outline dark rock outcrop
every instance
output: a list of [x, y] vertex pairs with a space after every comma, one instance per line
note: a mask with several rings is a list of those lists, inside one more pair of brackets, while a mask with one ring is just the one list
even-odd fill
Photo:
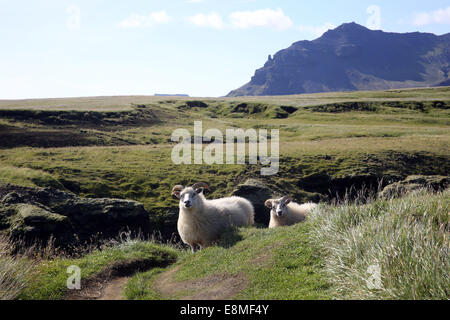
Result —
[[389, 184], [402, 179], [400, 175], [368, 173], [352, 175], [348, 175], [341, 177], [335, 177], [323, 172], [305, 176], [300, 179], [297, 186], [301, 189], [310, 192], [318, 193], [326, 197], [330, 201], [336, 199], [354, 199], [363, 197], [367, 198], [376, 193], [382, 188]]
[[249, 83], [231, 92], [228, 96], [281, 95], [337, 91], [370, 90], [383, 90], [395, 88], [438, 86], [449, 85], [450, 77], [450, 34], [439, 36], [428, 33], [394, 33], [371, 30], [355, 23], [346, 23], [333, 30], [329, 30], [321, 37], [312, 41], [300, 41], [270, 57], [263, 67], [257, 70]]
[[209, 105], [201, 101], [197, 101], [193, 100], [195, 101], [186, 101], [186, 105], [190, 108], [207, 108], [208, 106]]
[[282, 196], [282, 192], [273, 189], [268, 186], [262, 182], [258, 180], [254, 179], [248, 179], [243, 183], [238, 185], [236, 189], [232, 192], [232, 196], [237, 196], [245, 198], [251, 202], [254, 208], [255, 212], [255, 223], [260, 224], [267, 226], [270, 220], [270, 210], [263, 205], [267, 199], [280, 197]]
[[19, 238], [28, 241], [40, 240], [45, 241], [53, 236], [57, 245], [65, 245], [88, 241], [94, 238], [109, 238], [116, 237], [121, 231], [140, 232], [147, 234], [152, 232], [148, 213], [140, 203], [133, 201], [105, 198], [101, 199], [81, 198], [71, 193], [51, 188], [32, 188], [9, 185], [0, 185], [0, 230], [15, 238]]

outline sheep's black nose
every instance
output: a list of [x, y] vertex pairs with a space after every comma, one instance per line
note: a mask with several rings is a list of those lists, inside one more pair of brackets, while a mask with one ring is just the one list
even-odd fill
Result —
[[280, 217], [283, 213], [282, 211], [278, 211], [277, 213]]
[[191, 202], [188, 200], [184, 202], [184, 203], [186, 207], [190, 207], [191, 206]]

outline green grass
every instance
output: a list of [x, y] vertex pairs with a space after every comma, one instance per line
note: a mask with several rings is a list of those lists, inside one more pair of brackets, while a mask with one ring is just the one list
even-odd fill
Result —
[[[20, 148], [4, 150], [0, 156], [0, 182], [32, 186], [65, 188], [82, 196], [123, 198], [140, 201], [156, 220], [165, 216], [170, 212], [176, 212], [178, 204], [171, 196], [170, 192], [173, 185], [194, 183], [200, 180], [208, 182], [212, 188], [211, 198], [231, 193], [238, 182], [242, 182], [248, 177], [259, 177], [259, 167], [240, 165], [202, 165], [178, 166], [171, 163], [170, 156], [170, 147], [133, 146], [129, 147], [54, 148], [50, 149]], [[442, 154], [445, 149], [445, 141], [415, 138], [416, 147], [399, 138], [394, 138], [388, 145], [386, 138], [375, 138], [368, 141], [362, 138], [353, 138], [352, 140], [340, 139], [339, 144], [334, 141], [323, 140], [303, 142], [287, 142], [281, 145], [282, 154], [280, 172], [277, 176], [262, 178], [268, 183], [275, 184], [283, 190], [296, 190], [300, 180], [314, 173], [322, 173], [334, 177], [374, 174], [380, 176], [388, 174], [406, 175], [415, 174], [435, 174], [446, 175], [449, 170], [448, 155]], [[398, 148], [392, 147], [393, 143], [398, 144]]]
[[28, 286], [33, 271], [35, 267], [35, 262], [23, 256], [17, 255], [12, 255], [11, 248], [13, 247], [12, 243], [0, 235], [0, 300], [10, 300], [17, 299], [18, 295]]
[[43, 260], [37, 267], [28, 286], [23, 290], [19, 296], [20, 299], [31, 300], [56, 300], [61, 299], [68, 291], [66, 284], [69, 274], [67, 274], [67, 268], [73, 265], [78, 266], [81, 270], [81, 287], [88, 280], [98, 275], [109, 267], [122, 263], [138, 261], [142, 261], [148, 264], [152, 264], [156, 267], [169, 264], [175, 261], [178, 253], [174, 248], [147, 242], [131, 240], [103, 250], [97, 250], [84, 256], [84, 257], [75, 259], [65, 258], [57, 258], [50, 260]]
[[[218, 276], [229, 277], [239, 276], [247, 284], [233, 294], [234, 299], [264, 300], [315, 299], [449, 299], [449, 265], [448, 213], [450, 209], [450, 191], [434, 194], [425, 190], [419, 190], [402, 198], [392, 199], [378, 199], [365, 204], [342, 202], [336, 205], [321, 205], [310, 217], [307, 222], [290, 227], [271, 229], [243, 228], [230, 230], [224, 234], [219, 244], [194, 254], [186, 250], [139, 241], [130, 241], [102, 250], [97, 250], [81, 258], [73, 259], [60, 258], [41, 261], [33, 271], [24, 273], [29, 279], [14, 277], [23, 287], [18, 299], [61, 299], [66, 292], [67, 266], [76, 265], [82, 269], [82, 282], [98, 275], [107, 268], [122, 262], [141, 260], [150, 261], [155, 267], [148, 271], [135, 274], [124, 288], [124, 298], [135, 300], [180, 299], [208, 290], [208, 282], [203, 286], [182, 286], [179, 291], [164, 295], [155, 288], [155, 281], [164, 273], [177, 268], [172, 281], [182, 284]], [[380, 268], [381, 287], [375, 289], [367, 287], [370, 277], [369, 268], [374, 265]], [[17, 266], [22, 268], [29, 265], [20, 260]], [[166, 268], [160, 266], [175, 263]]]
[[[288, 228], [282, 228], [273, 230], [265, 229], [245, 228], [231, 231], [224, 235], [221, 245], [206, 249], [193, 255], [186, 251], [176, 265], [181, 267], [175, 276], [176, 281], [188, 281], [216, 275], [241, 275], [248, 280], [248, 286], [233, 298], [240, 299], [330, 299], [328, 292], [329, 285], [326, 279], [320, 274], [321, 266], [318, 251], [312, 246], [308, 239], [309, 225], [304, 224]], [[128, 284], [125, 295], [128, 299], [181, 299], [194, 292], [178, 292], [176, 296], [170, 297], [163, 297], [152, 288], [152, 283], [161, 271], [137, 275]]]
[[170, 147], [165, 147], [138, 146], [134, 147], [66, 148], [47, 149], [19, 148], [4, 150], [0, 157], [0, 182], [31, 186], [49, 187], [57, 185], [61, 188], [65, 188], [83, 196], [94, 197], [109, 197], [131, 199], [143, 202], [147, 210], [157, 215], [164, 215], [179, 205], [171, 196], [171, 189], [176, 184], [185, 184], [194, 183], [201, 179], [209, 182], [214, 189], [211, 196], [216, 196], [224, 192], [231, 192], [234, 186], [233, 182], [246, 167], [238, 165], [223, 166], [219, 165], [205, 166], [200, 165], [184, 166], [175, 166], [170, 159]]
[[[322, 205], [311, 216], [307, 222], [295, 226], [272, 229], [243, 228], [231, 231], [224, 235], [220, 244], [194, 254], [183, 252], [175, 266], [135, 275], [128, 284], [124, 294], [127, 299], [182, 299], [205, 289], [208, 285], [207, 280], [204, 288], [181, 286], [181, 284], [210, 278], [217, 275], [240, 276], [248, 280], [248, 285], [241, 291], [235, 292], [234, 299], [268, 300], [309, 299], [448, 299], [450, 285], [448, 275], [450, 271], [448, 252], [449, 245], [448, 234], [449, 191], [439, 194], [433, 194], [428, 191], [421, 190], [399, 199], [379, 199], [366, 204], [343, 202], [337, 205]], [[173, 279], [186, 291], [173, 292], [168, 297], [161, 294], [155, 284], [161, 273], [177, 269]], [[373, 265], [380, 267], [381, 288], [371, 288], [368, 283], [372, 274], [368, 272]]]
[[132, 277], [127, 284], [124, 289], [123, 295], [126, 299], [131, 300], [163, 300], [160, 294], [151, 288], [152, 283], [158, 275], [165, 271], [165, 269], [159, 268], [155, 268], [151, 270], [143, 273], [139, 273]]
[[43, 186], [59, 188], [63, 188], [63, 185], [56, 180], [52, 175], [46, 172], [40, 170], [36, 170], [28, 168], [22, 168], [11, 166], [2, 166], [0, 169], [0, 182], [5, 183], [10, 183], [12, 182], [18, 185], [27, 186]]
[[[322, 206], [312, 217], [311, 222], [313, 226], [311, 233], [314, 242], [324, 254], [325, 273], [332, 284], [332, 296], [339, 299], [396, 299], [409, 300], [440, 299], [447, 300], [450, 296], [450, 270], [449, 249], [450, 245], [448, 237], [449, 228], [450, 192], [446, 191], [436, 195], [422, 189], [399, 199], [379, 199], [366, 205], [358, 205], [354, 203], [342, 203], [336, 206]], [[381, 272], [379, 286], [371, 289], [367, 284], [374, 266]]]
[[[321, 176], [324, 184], [317, 189], [325, 193], [330, 180], [343, 184], [339, 179], [351, 177], [403, 177], [413, 174], [432, 174], [449, 175], [450, 110], [446, 108], [450, 99], [450, 87], [438, 88], [394, 90], [367, 92], [348, 92], [269, 97], [209, 98], [152, 97], [136, 96], [1, 101], [0, 138], [7, 142], [0, 152], [0, 182], [26, 186], [53, 187], [68, 190], [85, 197], [109, 197], [131, 199], [143, 202], [155, 227], [176, 223], [177, 202], [169, 195], [173, 185], [205, 181], [212, 187], [211, 199], [228, 194], [241, 182], [256, 177], [302, 200], [310, 199], [317, 190], [303, 190], [305, 179]], [[243, 240], [228, 248], [214, 247], [193, 256], [184, 252], [174, 251], [185, 262], [177, 277], [179, 281], [205, 277], [218, 272], [244, 275], [249, 279], [248, 287], [235, 298], [289, 299], [351, 297], [335, 288], [355, 285], [342, 278], [338, 282], [330, 281], [323, 268], [330, 256], [320, 256], [316, 253], [324, 251], [312, 236], [317, 225], [307, 224], [277, 230], [243, 229], [237, 233]], [[234, 165], [196, 165], [176, 166], [171, 162], [170, 153], [174, 144], [170, 142], [170, 134], [177, 128], [185, 128], [192, 132], [195, 120], [203, 120], [203, 131], [215, 127], [223, 132], [228, 128], [280, 129], [281, 164], [279, 175], [261, 178], [258, 166]], [[75, 262], [85, 265], [87, 276], [95, 276], [114, 261], [129, 258], [117, 249], [109, 249], [78, 259], [57, 259], [40, 266], [39, 280], [23, 293], [24, 297], [41, 299], [60, 298], [64, 293], [65, 267]], [[127, 285], [126, 296], [133, 299], [162, 298], [150, 288], [152, 282], [162, 270], [154, 269], [147, 273], [138, 275]], [[440, 295], [425, 295], [428, 289], [416, 289], [416, 295], [408, 294], [405, 288], [390, 295], [360, 292], [360, 297], [435, 297]], [[137, 121], [139, 114], [151, 110], [159, 121], [144, 124]], [[268, 265], [252, 266], [252, 260], [269, 254]], [[30, 110], [15, 118], [6, 110]], [[339, 217], [337, 208], [325, 207], [330, 216]], [[359, 227], [370, 229], [370, 224], [378, 221], [368, 219]], [[428, 195], [423, 202], [433, 202], [434, 197]], [[133, 254], [148, 250], [136, 247]], [[285, 106], [294, 106], [298, 111], [293, 112]], [[402, 209], [394, 201], [391, 208]], [[349, 207], [343, 217], [352, 213]], [[405, 274], [412, 270], [399, 268]], [[116, 121], [115, 126], [108, 125], [109, 121]], [[412, 282], [397, 275], [405, 283]], [[97, 117], [101, 126], [94, 122]]]
[[[169, 143], [171, 133], [175, 128], [186, 127], [191, 129], [194, 120], [203, 120], [206, 128], [218, 128], [222, 130], [232, 127], [252, 128], [259, 127], [281, 128], [281, 138], [283, 142], [294, 141], [306, 141], [318, 139], [364, 137], [411, 137], [409, 143], [414, 144], [414, 136], [448, 136], [450, 120], [450, 88], [443, 88], [381, 91], [377, 92], [355, 92], [269, 97], [249, 97], [212, 99], [207, 97], [197, 101], [178, 98], [170, 99], [159, 97], [115, 97], [36, 100], [0, 101], [0, 125], [15, 131], [4, 144], [11, 148], [11, 141], [21, 146], [66, 146], [163, 145]], [[191, 102], [206, 103], [207, 107], [197, 107], [195, 103], [188, 106]]]

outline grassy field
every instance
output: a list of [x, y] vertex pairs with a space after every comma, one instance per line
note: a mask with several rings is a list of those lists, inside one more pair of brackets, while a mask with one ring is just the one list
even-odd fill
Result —
[[[216, 128], [224, 132], [227, 127], [280, 129], [281, 173], [275, 177], [266, 179], [272, 183], [284, 184], [286, 189], [294, 189], [301, 177], [316, 173], [323, 173], [335, 177], [375, 172], [378, 176], [389, 173], [412, 174], [447, 174], [449, 170], [448, 158], [450, 141], [449, 115], [450, 88], [406, 90], [375, 92], [341, 93], [274, 97], [250, 97], [249, 100], [260, 99], [258, 104], [237, 102], [226, 99], [202, 99], [207, 107], [190, 106], [185, 98], [148, 97], [150, 104], [140, 107], [152, 110], [158, 121], [144, 124], [126, 124], [126, 118], [134, 115], [122, 114], [114, 123], [83, 121], [84, 108], [98, 106], [97, 113], [107, 104], [135, 106], [145, 102], [134, 97], [56, 100], [20, 101], [0, 103], [0, 111], [18, 104], [27, 109], [38, 110], [54, 109], [55, 105], [81, 108], [70, 118], [57, 114], [46, 114], [42, 111], [35, 117], [16, 118], [3, 114], [4, 128], [0, 123], [0, 136], [11, 131], [16, 139], [24, 138], [14, 147], [3, 148], [0, 157], [0, 182], [13, 183], [31, 186], [54, 186], [72, 191], [83, 196], [128, 198], [143, 202], [148, 209], [163, 214], [176, 205], [170, 197], [170, 189], [174, 184], [205, 180], [213, 186], [213, 196], [231, 192], [237, 183], [258, 172], [255, 168], [243, 165], [221, 166], [215, 165], [175, 166], [170, 160], [170, 152], [174, 144], [170, 142], [171, 133], [177, 128], [186, 128], [192, 132], [194, 120], [203, 120], [203, 129]], [[359, 111], [360, 104], [353, 107], [357, 110], [336, 113], [335, 104], [339, 97], [346, 100], [403, 99], [401, 103], [390, 106], [376, 104], [377, 111]], [[304, 99], [313, 99], [311, 104], [320, 107], [322, 99], [332, 104], [322, 110], [301, 107], [291, 115], [278, 108], [289, 100], [297, 101], [291, 105], [301, 106]], [[407, 99], [424, 101], [424, 108], [410, 107]], [[445, 104], [436, 107], [426, 101], [441, 101]], [[398, 161], [399, 155], [409, 157], [410, 161]], [[282, 119], [272, 118], [278, 114], [288, 117]], [[59, 147], [51, 148], [51, 140]], [[8, 135], [3, 141], [12, 141]]]
[[[26, 186], [52, 187], [72, 192], [84, 197], [112, 197], [141, 201], [149, 212], [152, 223], [158, 228], [176, 223], [178, 203], [170, 197], [172, 185], [206, 181], [212, 188], [211, 198], [231, 193], [238, 184], [249, 178], [255, 178], [293, 195], [296, 200], [327, 199], [331, 182], [342, 192], [356, 181], [358, 186], [377, 183], [380, 178], [399, 180], [414, 174], [448, 176], [450, 169], [450, 87], [396, 90], [373, 92], [349, 92], [270, 97], [212, 98], [158, 97], [106, 97], [0, 101], [0, 182]], [[155, 250], [171, 250], [178, 259], [175, 273], [167, 275], [167, 269], [154, 268], [133, 278], [125, 290], [126, 297], [133, 299], [190, 297], [210, 293], [210, 289], [200, 290], [204, 279], [222, 286], [239, 287], [238, 292], [230, 291], [228, 298], [260, 299], [379, 298], [443, 298], [449, 293], [441, 289], [448, 279], [442, 276], [443, 270], [448, 272], [448, 264], [440, 264], [436, 272], [416, 281], [391, 273], [385, 275], [391, 291], [373, 293], [360, 290], [355, 297], [341, 288], [361, 288], [361, 274], [367, 266], [350, 263], [359, 247], [373, 255], [376, 249], [356, 241], [351, 248], [337, 247], [335, 251], [346, 256], [335, 256], [321, 247], [325, 243], [349, 243], [343, 234], [355, 227], [353, 217], [368, 212], [367, 219], [358, 220], [360, 229], [370, 233], [382, 215], [392, 235], [404, 231], [408, 214], [417, 208], [423, 212], [420, 202], [408, 198], [402, 201], [354, 207], [349, 202], [341, 208], [322, 207], [329, 215], [319, 215], [306, 224], [278, 230], [244, 229], [231, 232], [223, 244], [192, 256], [182, 250], [147, 244], [135, 249], [140, 253]], [[174, 143], [169, 138], [175, 128], [187, 128], [193, 135], [193, 125], [196, 120], [203, 120], [203, 130], [235, 128], [280, 129], [280, 171], [276, 176], [260, 177], [259, 166], [241, 165], [174, 165], [169, 157]], [[65, 267], [73, 261], [56, 259], [38, 268], [43, 281], [50, 281], [47, 287], [41, 283], [34, 284], [21, 293], [24, 298], [62, 298]], [[119, 249], [107, 259], [98, 252], [76, 261], [86, 267], [90, 276], [101, 272], [103, 267], [122, 257]], [[429, 194], [420, 197], [442, 224], [442, 212], [448, 209], [448, 193], [436, 196]], [[171, 289], [157, 291], [153, 286], [163, 276], [170, 276], [166, 282], [192, 284], [193, 292], [181, 292]], [[435, 229], [426, 224], [412, 226], [419, 228], [440, 245], [448, 245], [448, 237], [441, 238]], [[425, 257], [448, 256], [448, 250], [434, 251], [430, 248], [426, 253], [410, 252]], [[318, 227], [326, 225], [329, 231], [334, 223], [343, 228], [329, 234]], [[412, 271], [401, 266], [404, 261], [400, 260], [398, 269], [403, 276]], [[390, 271], [388, 263], [380, 258], [381, 269]], [[421, 270], [427, 261], [420, 261], [414, 270]], [[394, 281], [396, 277], [407, 284], [408, 288]], [[352, 264], [359, 269], [344, 271]], [[398, 216], [390, 216], [386, 212], [400, 212]], [[433, 288], [430, 278], [438, 279]], [[415, 244], [419, 239], [404, 239]], [[378, 252], [382, 257], [389, 256], [387, 252]], [[387, 239], [397, 246], [405, 245]], [[338, 272], [342, 277], [329, 277]], [[355, 283], [351, 282], [352, 277], [360, 279]], [[383, 241], [373, 236], [375, 243]], [[342, 258], [342, 265], [334, 263]]]
[[[414, 89], [401, 89], [382, 91], [368, 91], [340, 92], [309, 94], [282, 96], [265, 96], [224, 98], [201, 98], [202, 101], [209, 102], [221, 101], [232, 102], [254, 102], [269, 103], [298, 106], [304, 106], [339, 102], [354, 101], [376, 101], [399, 100], [417, 100], [421, 101], [444, 100], [448, 100], [450, 90], [449, 86], [440, 88]], [[130, 110], [133, 104], [149, 104], [169, 102], [176, 102], [188, 100], [198, 100], [198, 98], [174, 97], [140, 96], [118, 96], [114, 97], [95, 97], [73, 98], [38, 99], [16, 100], [0, 100], [0, 109], [25, 109], [48, 110], [71, 110], [94, 111], [109, 111]]]

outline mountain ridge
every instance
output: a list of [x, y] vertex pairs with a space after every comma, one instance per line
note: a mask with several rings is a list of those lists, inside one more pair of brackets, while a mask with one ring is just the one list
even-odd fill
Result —
[[335, 29], [326, 31], [321, 37], [311, 41], [305, 40], [295, 42], [288, 48], [278, 51], [274, 56], [270, 56], [262, 68], [257, 69], [250, 82], [239, 88], [230, 92], [227, 96], [287, 95], [294, 94], [340, 91], [383, 90], [401, 88], [423, 87], [444, 85], [450, 82], [450, 33], [439, 36], [434, 34], [417, 32], [405, 33], [386, 32], [379, 30], [371, 30], [353, 22], [343, 24]]

